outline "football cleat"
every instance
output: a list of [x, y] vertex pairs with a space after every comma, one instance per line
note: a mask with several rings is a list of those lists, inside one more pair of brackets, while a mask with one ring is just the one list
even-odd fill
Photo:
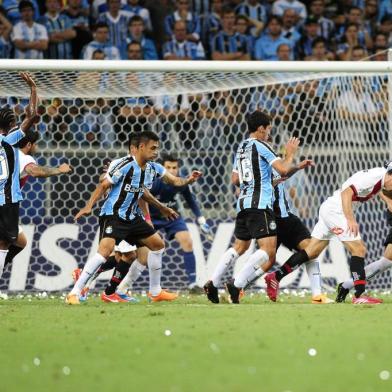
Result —
[[108, 295], [104, 292], [101, 295], [101, 300], [105, 302], [112, 303], [128, 302], [120, 297], [119, 295], [115, 293]]
[[174, 293], [171, 293], [165, 290], [161, 290], [161, 291], [158, 295], [154, 296], [150, 293], [148, 293], [148, 296], [149, 300], [153, 302], [170, 301], [176, 300], [178, 297], [178, 295]]
[[134, 297], [130, 296], [126, 294], [118, 293], [116, 293], [119, 297], [127, 302], [132, 303], [139, 303], [140, 301], [140, 300]]
[[352, 303], [355, 304], [380, 304], [384, 302], [380, 299], [375, 298], [366, 296], [362, 296], [360, 297], [353, 297], [352, 299]]
[[80, 305], [79, 296], [75, 294], [68, 294], [66, 297], [65, 302], [66, 304], [73, 305]]
[[234, 285], [234, 279], [232, 279], [226, 283], [226, 287], [229, 293], [229, 296], [231, 300], [231, 303], [235, 304], [239, 304], [240, 295], [242, 290], [238, 288]]
[[345, 300], [347, 296], [348, 295], [350, 290], [343, 287], [343, 283], [339, 283], [337, 287], [337, 295], [335, 301], [338, 303], [345, 302]]
[[276, 302], [278, 296], [279, 290], [279, 282], [276, 278], [276, 276], [275, 272], [273, 272], [268, 274], [264, 277], [266, 284], [266, 290], [267, 294], [271, 301]]
[[319, 294], [321, 295], [313, 296], [312, 299], [311, 303], [314, 304], [330, 304], [335, 302], [335, 301], [329, 298], [324, 294]]
[[204, 292], [206, 293], [208, 300], [215, 304], [219, 303], [218, 289], [214, 286], [212, 281], [210, 279], [204, 286]]

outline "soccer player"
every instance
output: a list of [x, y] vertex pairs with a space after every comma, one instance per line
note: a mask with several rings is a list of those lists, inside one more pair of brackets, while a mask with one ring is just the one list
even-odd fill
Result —
[[[239, 296], [241, 291], [248, 283], [254, 280], [256, 271], [261, 268], [266, 272], [275, 261], [276, 245], [276, 223], [272, 208], [273, 187], [271, 182], [272, 172], [272, 167], [283, 177], [296, 168], [292, 163], [300, 141], [296, 138], [291, 138], [286, 145], [286, 157], [282, 159], [276, 155], [267, 142], [269, 140], [272, 127], [270, 116], [258, 110], [248, 115], [247, 122], [250, 137], [241, 142], [237, 150], [233, 172], [233, 176], [238, 176], [240, 192], [237, 202], [237, 214], [234, 233], [236, 238], [234, 245], [225, 252], [219, 261], [219, 265], [231, 264], [249, 248], [252, 239], [256, 239], [259, 249], [252, 254], [244, 267], [235, 278], [234, 282], [230, 281], [226, 285], [230, 295], [232, 303], [239, 303]], [[208, 298], [211, 302], [218, 303], [219, 299], [217, 290], [212, 281], [208, 281], [204, 287]]]
[[[387, 212], [387, 223], [389, 227], [389, 232], [386, 238], [384, 243], [385, 249], [383, 256], [379, 259], [369, 264], [365, 268], [366, 281], [372, 280], [377, 276], [381, 274], [388, 269], [392, 267], [392, 200], [381, 192], [380, 191], [379, 195], [382, 200], [386, 203], [388, 207]], [[336, 302], [344, 302], [351, 289], [354, 288], [354, 282], [352, 278], [344, 282], [338, 284]]]
[[[31, 130], [27, 130], [25, 136], [20, 140], [16, 146], [18, 148], [20, 181], [20, 186], [22, 189], [28, 179], [29, 176], [36, 178], [46, 178], [48, 177], [71, 173], [72, 169], [70, 165], [66, 163], [61, 164], [58, 168], [44, 166], [38, 165], [33, 156], [37, 151], [37, 142], [39, 138], [39, 132]], [[5, 261], [5, 266], [10, 263], [11, 263], [15, 256], [21, 252], [25, 247], [27, 243], [27, 240], [23, 232], [21, 227], [19, 227], [19, 233], [16, 242], [11, 245]]]
[[[169, 240], [175, 239], [179, 244], [183, 252], [184, 265], [188, 278], [188, 287], [191, 292], [198, 293], [202, 291], [196, 284], [196, 260], [193, 251], [192, 239], [188, 230], [185, 220], [181, 217], [171, 221], [167, 221], [156, 208], [150, 207], [151, 220], [155, 229], [164, 231]], [[187, 205], [192, 211], [196, 218], [200, 228], [203, 233], [211, 238], [212, 234], [211, 229], [202, 215], [198, 204], [189, 186], [178, 187], [165, 183], [165, 179], [157, 179], [153, 184], [151, 191], [152, 195], [165, 205], [178, 211], [178, 204], [176, 198], [179, 193], [185, 200]], [[178, 177], [180, 168], [179, 163], [179, 159], [171, 155], [163, 155], [162, 159], [162, 163], [165, 169], [174, 176]]]
[[[26, 116], [19, 129], [13, 130], [16, 125], [16, 117], [14, 111], [8, 108], [4, 108], [0, 109], [0, 277], [2, 275], [5, 261], [10, 245], [17, 239], [18, 233], [19, 209], [19, 202], [22, 198], [19, 180], [19, 161], [17, 151], [14, 146], [25, 136], [25, 132], [36, 122], [37, 118], [36, 113], [32, 111], [30, 105], [26, 109]], [[21, 73], [20, 75], [32, 90], [34, 83], [27, 73]]]
[[[170, 219], [179, 217], [173, 210], [163, 205], [154, 198], [145, 193], [145, 188], [150, 189], [155, 179], [162, 176], [169, 183], [179, 186], [187, 185], [194, 182], [201, 176], [201, 172], [195, 171], [187, 178], [176, 177], [171, 174], [161, 165], [153, 162], [158, 156], [159, 148], [159, 138], [154, 132], [144, 131], [139, 134], [138, 145], [134, 156], [129, 155], [116, 161], [112, 169], [106, 174], [106, 178], [97, 186], [86, 206], [76, 214], [75, 221], [82, 216], [90, 214], [95, 203], [110, 189], [101, 210], [100, 227], [100, 241], [98, 251], [86, 264], [78, 280], [71, 291], [67, 296], [66, 302], [70, 304], [79, 304], [79, 295], [88, 280], [113, 252], [115, 244], [125, 239], [128, 243], [147, 246], [149, 250], [148, 257], [148, 264], [150, 275], [150, 288], [149, 295], [152, 301], [172, 300], [176, 299], [177, 295], [162, 290], [160, 285], [162, 258], [164, 243], [159, 234], [137, 214], [138, 200], [143, 197], [148, 203], [152, 203], [161, 210], [162, 214]], [[115, 292], [111, 296], [116, 297]]]
[[350, 269], [355, 289], [355, 295], [352, 300], [352, 304], [377, 304], [383, 302], [378, 299], [363, 295], [366, 285], [366, 277], [364, 261], [366, 253], [366, 247], [360, 236], [359, 226], [355, 218], [354, 209], [359, 202], [366, 202], [382, 190], [392, 191], [392, 162], [386, 169], [381, 167], [360, 171], [351, 176], [334, 194], [321, 204], [319, 211], [319, 219], [313, 230], [311, 240], [307, 247], [289, 258], [285, 264], [275, 272], [268, 274], [265, 278], [267, 285], [267, 294], [272, 301], [276, 301], [278, 294], [280, 280], [295, 268], [304, 263], [319, 256], [332, 238], [337, 238], [342, 242], [351, 255]]

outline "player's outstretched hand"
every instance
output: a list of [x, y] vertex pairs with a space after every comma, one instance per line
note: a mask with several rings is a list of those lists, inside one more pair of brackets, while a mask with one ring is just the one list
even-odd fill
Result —
[[175, 211], [172, 209], [168, 207], [164, 206], [160, 211], [163, 217], [169, 220], [174, 220], [178, 218], [179, 216], [179, 214]]
[[351, 233], [356, 237], [358, 235], [359, 231], [359, 227], [358, 223], [354, 220], [353, 219], [349, 219], [348, 221], [347, 219], [348, 230], [349, 234]]
[[313, 161], [310, 159], [306, 159], [304, 160], [300, 162], [299, 161], [298, 167], [300, 170], [304, 169], [308, 167], [314, 167], [315, 165], [314, 161]]
[[294, 155], [298, 149], [300, 142], [299, 138], [293, 137], [291, 137], [286, 144], [285, 148], [287, 156], [288, 155]]
[[65, 163], [61, 164], [58, 168], [61, 174], [66, 174], [71, 173], [73, 169], [72, 168], [69, 164]]
[[20, 72], [19, 74], [22, 78], [27, 84], [30, 88], [36, 88], [36, 84], [29, 72]]
[[195, 182], [202, 176], [202, 172], [198, 171], [193, 171], [188, 178], [188, 183], [190, 184]]
[[86, 206], [87, 207], [82, 208], [76, 215], [75, 214], [74, 221], [77, 221], [80, 217], [85, 216], [91, 214], [92, 209]]
[[210, 226], [210, 225], [207, 224], [209, 223], [205, 223], [200, 225], [200, 230], [206, 237], [209, 241], [213, 241], [213, 235], [212, 230]]

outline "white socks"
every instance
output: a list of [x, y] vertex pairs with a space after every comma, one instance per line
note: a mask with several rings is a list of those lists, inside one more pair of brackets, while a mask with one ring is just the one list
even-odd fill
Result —
[[[391, 267], [392, 267], [392, 260], [390, 260], [384, 257], [381, 257], [380, 259], [372, 263], [368, 264], [365, 268], [366, 280], [370, 280], [387, 269]], [[354, 287], [354, 284], [352, 279], [350, 279], [343, 283], [343, 287], [347, 289], [350, 289]]]
[[5, 260], [8, 253], [8, 250], [0, 250], [0, 279], [3, 273]]
[[260, 249], [251, 255], [245, 265], [242, 269], [237, 275], [235, 279], [234, 284], [237, 288], [244, 288], [248, 284], [252, 282], [255, 278], [255, 272], [260, 269], [260, 266], [269, 260], [268, 254], [264, 250]]
[[237, 252], [231, 247], [223, 254], [218, 263], [218, 264], [215, 269], [211, 279], [215, 287], [218, 287], [220, 283], [222, 277], [227, 270], [230, 266], [231, 264], [237, 260], [239, 256]]
[[321, 294], [321, 276], [320, 271], [319, 264], [316, 260], [312, 260], [305, 263], [306, 269], [310, 283], [311, 286], [312, 296], [317, 296]]
[[101, 254], [97, 253], [90, 259], [89, 259], [84, 267], [82, 272], [80, 276], [70, 293], [71, 295], [74, 294], [79, 296], [82, 289], [83, 289], [90, 278], [90, 277], [94, 275], [97, 270], [106, 260]]
[[132, 285], [140, 276], [147, 267], [142, 264], [136, 259], [137, 260], [134, 260], [127, 274], [122, 281], [118, 287], [116, 291], [117, 292], [121, 294], [126, 294], [128, 290], [132, 287]]
[[147, 261], [149, 271], [150, 287], [149, 291], [152, 296], [158, 295], [161, 291], [161, 281], [162, 259], [162, 255], [165, 249], [162, 249], [158, 251], [149, 251]]

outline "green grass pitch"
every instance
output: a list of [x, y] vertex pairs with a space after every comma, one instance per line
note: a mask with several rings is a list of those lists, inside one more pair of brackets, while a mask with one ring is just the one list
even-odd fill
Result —
[[212, 306], [203, 296], [183, 297], [171, 304], [148, 304], [145, 297], [141, 297], [141, 304], [104, 304], [97, 298], [91, 298], [88, 304], [77, 306], [66, 306], [60, 298], [44, 299], [11, 299], [0, 302], [0, 373], [1, 377], [0, 388], [1, 392], [28, 391], [129, 391], [184, 392], [193, 391], [338, 392], [373, 392], [392, 391], [392, 298], [384, 297], [385, 303], [377, 306], [354, 306], [350, 304], [311, 305], [308, 298], [282, 296], [282, 301], [275, 304], [268, 302], [264, 295], [247, 296], [241, 305], [220, 304]]

